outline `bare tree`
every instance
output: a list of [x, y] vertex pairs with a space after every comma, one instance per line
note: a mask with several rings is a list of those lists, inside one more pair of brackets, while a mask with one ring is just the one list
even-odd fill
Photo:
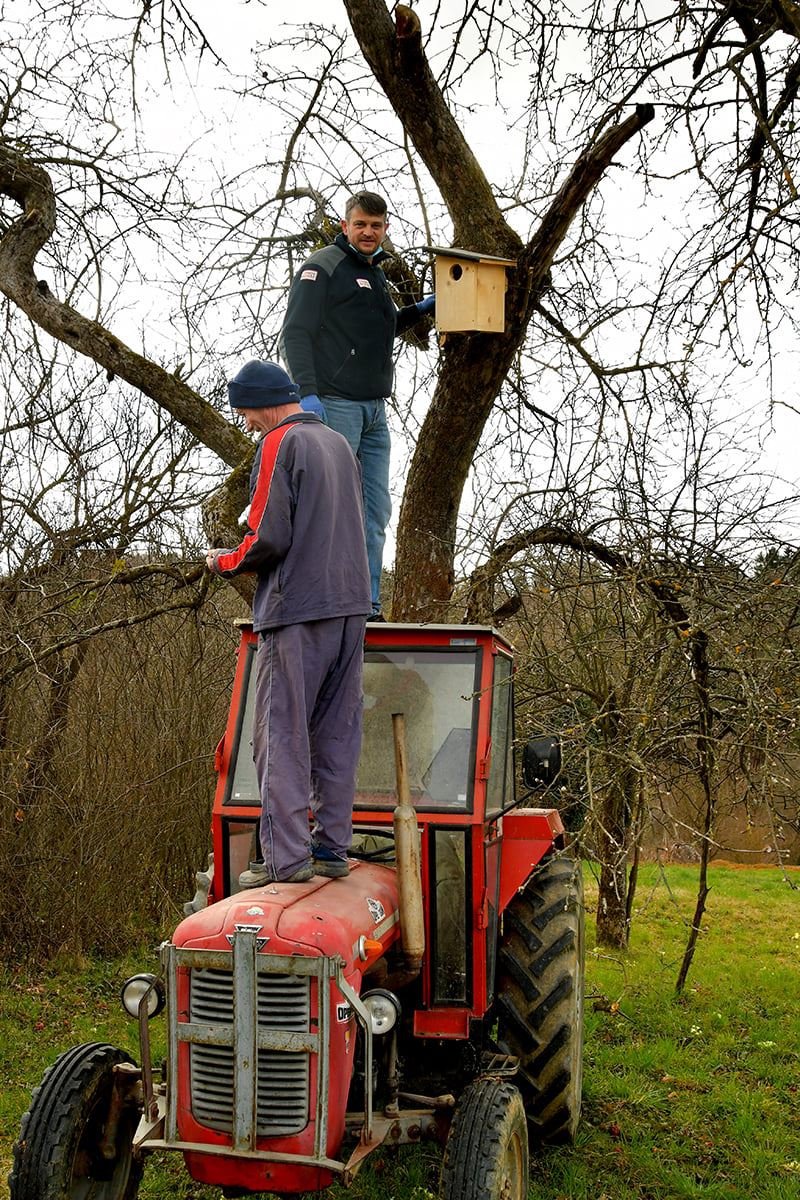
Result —
[[[519, 667], [518, 705], [521, 736], [561, 727], [568, 749], [567, 808], [582, 814], [580, 839], [599, 867], [598, 941], [620, 947], [627, 945], [641, 849], [691, 858], [700, 865], [696, 909], [687, 922], [687, 945], [676, 988], [684, 987], [707, 909], [709, 864], [718, 855], [751, 853], [745, 830], [760, 807], [759, 827], [776, 862], [797, 852], [797, 810], [789, 798], [793, 786], [797, 707], [784, 693], [785, 677], [775, 678], [779, 662], [791, 660], [797, 599], [791, 582], [794, 556], [770, 551], [756, 568], [756, 548], [772, 544], [774, 523], [790, 517], [791, 505], [782, 510], [760, 492], [749, 493], [740, 480], [734, 507], [710, 439], [703, 439], [696, 459], [687, 457], [683, 488], [645, 492], [633, 522], [635, 485], [630, 481], [622, 509], [603, 511], [601, 493], [595, 493], [595, 533], [589, 538], [569, 523], [582, 498], [563, 495], [550, 523], [535, 525], [536, 503], [517, 512], [517, 533], [501, 540], [463, 588], [468, 620], [503, 622], [525, 651]], [[626, 529], [626, 550], [610, 544], [601, 529]], [[616, 448], [631, 467], [631, 443]], [[649, 447], [650, 469], [658, 469], [656, 450]], [[722, 834], [726, 808], [736, 815]], [[646, 479], [646, 462], [639, 463], [641, 483]]]
[[[422, 165], [444, 203], [455, 244], [514, 258], [504, 336], [462, 335], [448, 337], [442, 351], [435, 390], [410, 464], [398, 532], [395, 611], [398, 616], [429, 616], [448, 600], [453, 583], [459, 508], [463, 489], [490, 416], [510, 374], [519, 365], [519, 401], [532, 407], [534, 437], [550, 413], [530, 401], [531, 351], [538, 344], [565, 345], [595, 380], [652, 378], [669, 363], [646, 353], [661, 310], [667, 330], [687, 321], [697, 346], [720, 309], [731, 344], [736, 341], [735, 319], [720, 278], [734, 251], [719, 246], [730, 227], [742, 149], [727, 140], [727, 129], [710, 134], [705, 119], [731, 107], [731, 86], [741, 88], [742, 127], [755, 124], [761, 132], [758, 198], [786, 182], [778, 140], [791, 80], [791, 48], [773, 63], [766, 84], [784, 97], [765, 117], [763, 87], [758, 104], [743, 83], [743, 72], [763, 73], [763, 44], [792, 30], [790, 17], [776, 9], [770, 20], [756, 19], [756, 43], [730, 41], [729, 30], [747, 34], [748, 6], [720, 9], [720, 15], [639, 20], [639, 12], [602, 24], [587, 12], [576, 62], [592, 66], [581, 74], [559, 66], [566, 32], [553, 17], [531, 24], [529, 12], [500, 14], [494, 5], [476, 5], [452, 22], [436, 8], [426, 29], [415, 11], [397, 5], [393, 20], [383, 0], [347, 0], [345, 6], [360, 52], [384, 92], [407, 141], [401, 155], [417, 182]], [[317, 54], [308, 64], [271, 70], [246, 90], [250, 100], [264, 102], [280, 88], [279, 110], [291, 118], [281, 151], [265, 165], [274, 187], [256, 208], [246, 201], [255, 177], [248, 167], [220, 185], [205, 265], [203, 296], [183, 298], [192, 321], [211, 303], [216, 312], [241, 279], [259, 339], [263, 339], [289, 264], [325, 234], [325, 168], [314, 165], [313, 150], [324, 136], [342, 139], [343, 161], [328, 171], [327, 191], [348, 181], [341, 171], [349, 154], [354, 170], [369, 171], [370, 123], [344, 89], [358, 69], [345, 38], [311, 26], [289, 44]], [[636, 137], [653, 115], [652, 105], [632, 103], [646, 85], [660, 104], [655, 146], [664, 147], [687, 119], [689, 137], [683, 139], [722, 215], [692, 229], [692, 242], [705, 235], [708, 247], [687, 279], [685, 252], [667, 262], [657, 303], [642, 303], [638, 347], [626, 367], [608, 366], [598, 345], [597, 329], [612, 329], [629, 302], [597, 303], [598, 213], [585, 208], [621, 149], [633, 138], [640, 171], [661, 165]], [[48, 292], [35, 278], [34, 257], [52, 242], [56, 219], [52, 191], [35, 164], [61, 166], [59, 155], [28, 156], [11, 141], [4, 160], [4, 192], [26, 208], [26, 218], [7, 227], [0, 265], [4, 291], [39, 325], [154, 398], [230, 465], [242, 458], [246, 447], [184, 384], [181, 372], [164, 372]], [[515, 187], [491, 185], [453, 115], [475, 72], [489, 68], [497, 94], [506, 59], [537, 61], [533, 86], [517, 99], [529, 125]], [[107, 41], [106, 72], [125, 68], [133, 75], [150, 43], [158, 40], [174, 54], [203, 50], [209, 41], [192, 20], [190, 6], [144, 6], [136, 23]], [[140, 182], [137, 190], [112, 139], [92, 156], [73, 147], [70, 172], [87, 172], [120, 195], [144, 224], [159, 211]], [[753, 236], [747, 267], [736, 261], [731, 284], [739, 289], [745, 273], [758, 298], [778, 302], [765, 274], [769, 229], [753, 234], [751, 219], [744, 212], [741, 233], [733, 232], [732, 245]], [[538, 134], [548, 134], [560, 157], [537, 172], [532, 140]], [[198, 215], [179, 186], [168, 214]], [[8, 94], [7, 125], [18, 114], [20, 85]], [[311, 205], [305, 229], [293, 216], [299, 202]], [[573, 129], [568, 144], [558, 146], [565, 113]], [[88, 22], [91, 4], [68, 10]], [[675, 94], [675, 72], [685, 68], [687, 79]], [[437, 50], [437, 70], [430, 67], [427, 46]], [[85, 119], [91, 107], [89, 93], [80, 95]], [[719, 164], [719, 179], [707, 170], [712, 155]], [[608, 270], [610, 242], [598, 259]], [[750, 186], [744, 206], [749, 214], [754, 193]], [[505, 391], [502, 407], [513, 406], [513, 395]], [[381, 138], [390, 126], [375, 120]], [[275, 262], [284, 277], [273, 283]]]

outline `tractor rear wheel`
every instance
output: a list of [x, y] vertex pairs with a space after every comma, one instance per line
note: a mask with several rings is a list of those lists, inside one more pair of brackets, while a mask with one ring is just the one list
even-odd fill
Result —
[[567, 856], [556, 856], [544, 861], [503, 913], [503, 929], [498, 956], [495, 1011], [498, 1024], [498, 1045], [501, 1051], [517, 1056], [521, 1063], [516, 1081], [524, 1099], [531, 1136], [538, 1142], [573, 1141], [580, 1114], [582, 1078], [583, 1019], [584, 913], [581, 863]]
[[529, 1182], [528, 1138], [524, 1106], [518, 1089], [508, 1080], [484, 1077], [470, 1084], [461, 1095], [451, 1125], [444, 1153], [440, 1191], [441, 1200], [526, 1200]]
[[20, 1135], [13, 1149], [13, 1165], [9, 1180], [11, 1200], [135, 1200], [142, 1172], [141, 1160], [133, 1155], [133, 1139], [140, 1112], [129, 1092], [115, 1090], [115, 1065], [133, 1062], [126, 1053], [108, 1044], [93, 1043], [76, 1046], [62, 1054], [45, 1073], [41, 1085], [34, 1090], [30, 1110], [23, 1116]]

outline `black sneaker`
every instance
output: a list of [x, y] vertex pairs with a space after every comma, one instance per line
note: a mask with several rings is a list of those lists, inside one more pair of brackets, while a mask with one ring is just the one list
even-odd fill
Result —
[[346, 858], [341, 857], [324, 845], [311, 845], [313, 871], [319, 875], [331, 878], [346, 877], [349, 873], [349, 866]]

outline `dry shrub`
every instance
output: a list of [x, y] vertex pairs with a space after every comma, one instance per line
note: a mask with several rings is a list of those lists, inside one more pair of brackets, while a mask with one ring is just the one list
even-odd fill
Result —
[[54, 666], [19, 677], [9, 693], [2, 764], [0, 823], [0, 940], [7, 955], [34, 958], [59, 951], [117, 953], [135, 941], [165, 935], [194, 891], [193, 872], [206, 861], [214, 784], [213, 753], [225, 723], [237, 638], [231, 615], [239, 602], [220, 591], [222, 610], [207, 602], [199, 611], [165, 615], [145, 624], [111, 632], [80, 644]]

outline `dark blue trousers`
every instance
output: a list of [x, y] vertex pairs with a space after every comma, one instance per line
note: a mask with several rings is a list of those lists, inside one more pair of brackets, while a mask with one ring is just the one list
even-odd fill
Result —
[[[366, 617], [352, 616], [284, 626], [261, 634], [257, 653], [254, 728], [254, 755], [262, 807], [260, 834], [265, 866], [276, 879], [286, 878], [311, 859], [311, 841], [345, 858], [352, 840], [352, 814], [357, 766], [361, 747], [363, 645]], [[309, 807], [313, 814], [313, 835], [309, 825]]]

